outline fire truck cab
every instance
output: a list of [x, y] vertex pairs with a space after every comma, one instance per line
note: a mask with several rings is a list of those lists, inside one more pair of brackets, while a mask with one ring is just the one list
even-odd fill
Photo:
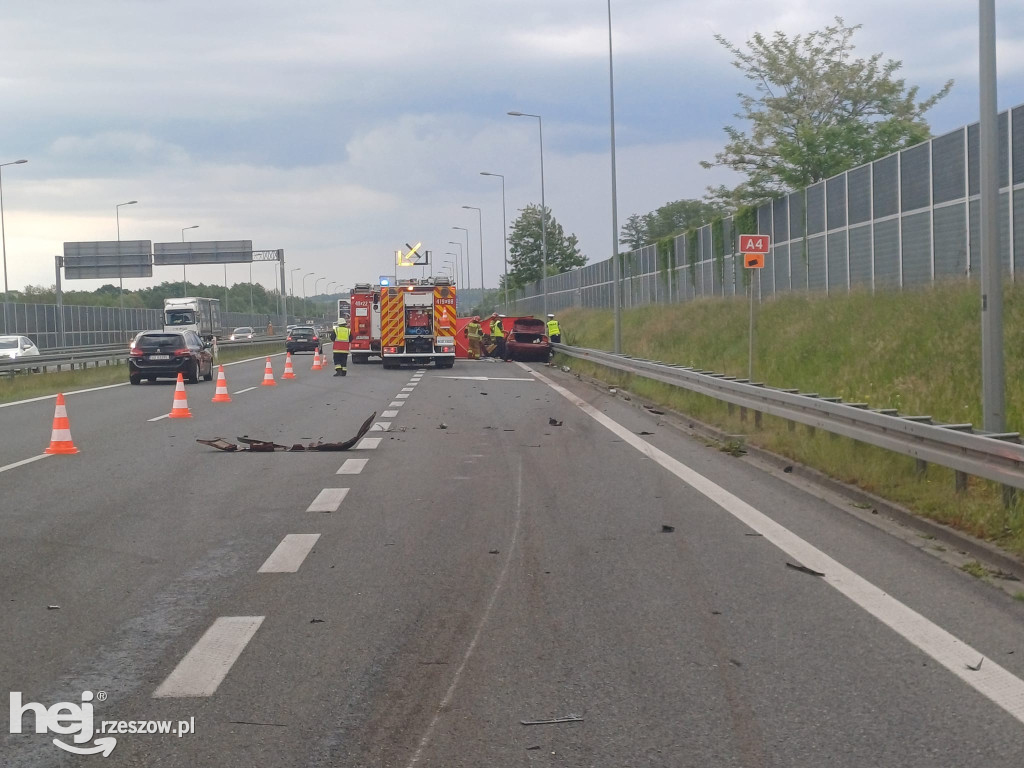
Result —
[[350, 351], [354, 364], [366, 364], [371, 356], [379, 356], [381, 343], [380, 308], [381, 287], [365, 283], [356, 283], [350, 293], [350, 315], [348, 319], [350, 330]]
[[400, 280], [397, 285], [380, 288], [381, 355], [384, 368], [395, 368], [405, 363], [421, 365], [432, 362], [439, 368], [451, 368], [455, 361], [456, 308], [455, 300], [456, 288], [447, 277]]

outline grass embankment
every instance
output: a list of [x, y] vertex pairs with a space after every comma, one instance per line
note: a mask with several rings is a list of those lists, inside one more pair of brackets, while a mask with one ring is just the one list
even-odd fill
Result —
[[[902, 415], [931, 415], [936, 422], [982, 424], [980, 292], [975, 283], [955, 283], [912, 292], [836, 296], [786, 296], [761, 304], [756, 312], [754, 381], [868, 404], [873, 408], [897, 408]], [[1024, 494], [1018, 494], [1013, 508], [1005, 509], [999, 485], [972, 477], [966, 493], [956, 494], [953, 471], [931, 465], [919, 476], [913, 459], [819, 431], [813, 434], [801, 426], [791, 432], [784, 420], [765, 415], [759, 431], [720, 401], [570, 359], [571, 368], [624, 388], [732, 434], [745, 434], [749, 443], [787, 457], [907, 507], [918, 514], [946, 523], [1024, 556]], [[635, 356], [683, 364], [742, 378], [747, 377], [749, 302], [739, 298], [624, 310], [622, 317], [622, 351]], [[1024, 285], [1008, 286], [1004, 295], [1004, 331], [1007, 431], [1024, 428], [1024, 361], [1018, 350], [1024, 349]], [[612, 349], [613, 319], [611, 311], [579, 309], [559, 315], [566, 342], [585, 347]]]
[[[117, 365], [42, 374], [20, 374], [0, 379], [0, 402], [6, 402], [113, 384], [127, 383], [128, 374], [126, 365], [123, 361]], [[219, 363], [225, 363], [248, 358], [283, 352], [283, 343], [279, 341], [241, 346], [219, 347]]]

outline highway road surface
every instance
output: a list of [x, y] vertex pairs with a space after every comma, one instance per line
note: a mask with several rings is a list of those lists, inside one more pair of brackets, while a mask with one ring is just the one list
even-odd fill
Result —
[[[634, 404], [548, 366], [459, 361], [452, 370], [352, 366], [346, 379], [312, 371], [306, 355], [295, 357], [298, 379], [282, 381], [283, 357], [274, 357], [277, 386], [263, 387], [264, 358], [225, 366], [232, 403], [212, 403], [213, 382], [186, 387], [191, 419], [170, 419], [174, 382], [70, 393], [65, 400], [76, 456], [47, 456], [55, 399], [0, 406], [0, 722], [0, 766], [328, 766], [377, 767], [644, 766], [1018, 768], [1024, 764], [1024, 604], [858, 517], [845, 503], [745, 457], [733, 457], [677, 430]], [[374, 412], [375, 428], [350, 452], [222, 453], [195, 439], [247, 435], [287, 444], [346, 439]]]

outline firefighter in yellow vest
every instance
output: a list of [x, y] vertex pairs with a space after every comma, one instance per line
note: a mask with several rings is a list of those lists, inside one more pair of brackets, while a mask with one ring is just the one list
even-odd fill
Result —
[[552, 343], [561, 343], [561, 339], [559, 323], [555, 318], [555, 314], [547, 314], [547, 331], [549, 338]]
[[491, 342], [494, 346], [493, 352], [491, 353], [494, 358], [505, 359], [505, 335], [503, 327], [503, 319], [504, 315], [499, 315], [496, 311], [489, 317], [490, 325], [490, 332]]
[[479, 316], [474, 316], [466, 326], [464, 330], [468, 344], [468, 359], [480, 359], [481, 355], [482, 339], [483, 334]]
[[333, 342], [332, 351], [335, 370], [335, 376], [346, 376], [348, 372], [346, 368], [350, 345], [350, 330], [347, 325], [345, 318], [340, 318], [331, 334]]

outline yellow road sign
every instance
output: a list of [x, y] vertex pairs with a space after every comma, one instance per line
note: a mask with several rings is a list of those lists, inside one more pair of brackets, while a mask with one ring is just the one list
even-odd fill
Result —
[[396, 251], [396, 262], [397, 266], [402, 266], [406, 267], [411, 266], [415, 266], [419, 264], [418, 260], [414, 258], [422, 244], [420, 241], [414, 246], [410, 246], [406, 244], [409, 249], [408, 253], [404, 254], [400, 249]]

